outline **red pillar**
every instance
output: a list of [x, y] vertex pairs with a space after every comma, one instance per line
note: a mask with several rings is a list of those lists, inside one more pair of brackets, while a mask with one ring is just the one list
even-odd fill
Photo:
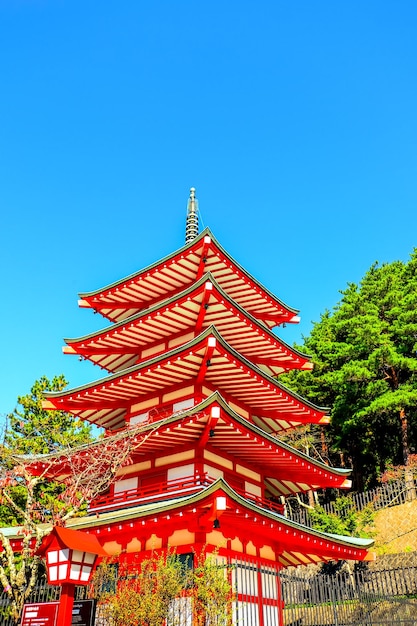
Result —
[[74, 601], [75, 585], [71, 583], [64, 583], [62, 586], [59, 607], [58, 611], [57, 626], [71, 626], [72, 618], [72, 613]]

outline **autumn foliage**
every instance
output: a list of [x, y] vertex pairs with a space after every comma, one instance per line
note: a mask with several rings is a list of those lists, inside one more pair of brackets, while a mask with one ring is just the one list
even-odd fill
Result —
[[192, 623], [196, 626], [204, 626], [208, 624], [220, 626], [232, 626], [231, 604], [233, 597], [229, 566], [224, 564], [216, 552], [207, 555], [204, 550], [199, 554], [188, 554], [186, 559], [181, 559], [172, 549], [162, 552], [155, 552], [140, 562], [127, 564], [120, 562], [117, 573], [112, 563], [104, 562], [97, 570], [91, 588], [91, 594], [99, 599], [98, 613], [102, 619], [116, 626], [160, 626], [166, 622], [172, 625]]

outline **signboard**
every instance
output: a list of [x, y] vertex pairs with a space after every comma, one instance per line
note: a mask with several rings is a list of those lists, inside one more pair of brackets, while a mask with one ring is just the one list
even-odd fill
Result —
[[59, 602], [49, 602], [43, 603], [25, 604], [23, 608], [22, 620], [21, 621], [21, 626], [57, 626], [57, 619]]
[[95, 619], [95, 612], [96, 600], [83, 600], [81, 601], [74, 601], [72, 613], [72, 626], [93, 626]]
[[[57, 622], [59, 602], [46, 602], [42, 603], [25, 604], [23, 608], [21, 626], [58, 626]], [[74, 601], [72, 613], [72, 626], [94, 626], [96, 601], [94, 600], [84, 600], [82, 601]]]

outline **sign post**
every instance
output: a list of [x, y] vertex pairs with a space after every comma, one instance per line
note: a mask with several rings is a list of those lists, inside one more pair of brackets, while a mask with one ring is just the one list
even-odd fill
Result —
[[[58, 617], [58, 612], [60, 608], [60, 604], [57, 600], [52, 602], [24, 604], [20, 626], [59, 626]], [[72, 610], [71, 622], [71, 626], [94, 626], [96, 605], [96, 600], [82, 600], [74, 602]]]
[[20, 626], [57, 626], [57, 621], [59, 605], [59, 602], [48, 602], [44, 603], [24, 604]]

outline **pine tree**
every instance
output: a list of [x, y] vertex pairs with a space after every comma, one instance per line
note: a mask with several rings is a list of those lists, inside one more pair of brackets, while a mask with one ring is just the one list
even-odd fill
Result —
[[407, 465], [408, 455], [416, 450], [417, 417], [417, 252], [415, 250], [407, 264], [399, 261], [381, 265], [375, 262], [359, 284], [349, 284], [340, 301], [332, 312], [326, 311], [315, 325], [301, 349], [312, 355], [315, 366], [313, 372], [294, 372], [286, 378], [292, 387], [318, 404], [331, 407], [332, 426], [329, 432], [333, 451], [341, 454], [342, 461], [353, 466], [356, 489], [362, 489], [373, 485], [389, 463]]

